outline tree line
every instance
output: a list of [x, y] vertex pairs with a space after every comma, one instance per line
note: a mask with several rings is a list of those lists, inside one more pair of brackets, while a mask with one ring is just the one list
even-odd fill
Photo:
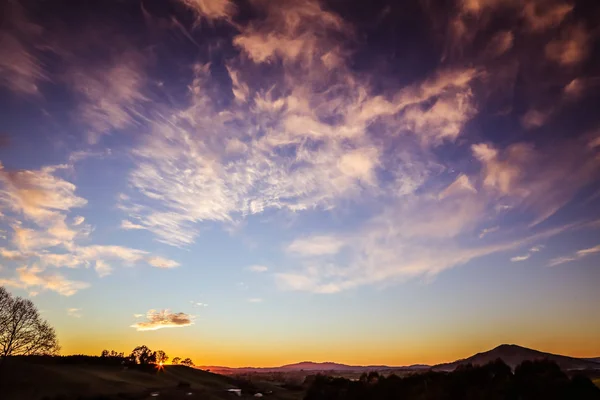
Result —
[[[126, 356], [122, 352], [118, 353], [113, 350], [103, 350], [100, 357], [103, 359], [111, 359], [119, 361], [124, 364], [144, 365], [155, 364], [163, 365], [169, 360], [169, 356], [162, 350], [153, 351], [143, 344], [142, 346], [135, 347], [130, 354]], [[180, 357], [174, 357], [171, 362], [173, 364], [179, 364], [189, 366], [194, 366], [194, 364], [190, 357], [182, 360]]]
[[600, 399], [600, 388], [596, 387], [587, 376], [577, 374], [570, 378], [556, 363], [547, 360], [525, 361], [515, 368], [514, 372], [501, 359], [482, 366], [464, 365], [451, 372], [433, 372], [417, 373], [403, 377], [399, 377], [393, 374], [388, 376], [381, 375], [376, 372], [364, 374], [357, 381], [320, 375], [311, 377], [305, 400], [390, 400], [394, 399], [413, 400], [474, 400], [478, 399], [499, 400], [583, 400]]
[[[43, 319], [32, 301], [16, 296], [11, 295], [4, 287], [0, 286], [0, 373], [3, 366], [10, 357], [19, 357], [46, 363], [63, 363], [68, 364], [81, 363], [104, 364], [136, 366], [162, 365], [169, 360], [168, 355], [162, 350], [153, 351], [144, 345], [135, 347], [130, 354], [126, 355], [122, 352], [103, 350], [100, 356], [75, 355], [71, 356], [58, 356], [60, 346], [54, 329], [47, 321]], [[195, 365], [190, 358], [174, 357], [171, 363], [189, 366]]]

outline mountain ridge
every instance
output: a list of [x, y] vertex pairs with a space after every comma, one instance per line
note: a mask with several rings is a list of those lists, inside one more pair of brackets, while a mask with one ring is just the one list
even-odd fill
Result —
[[405, 366], [371, 365], [350, 365], [328, 361], [322, 362], [303, 361], [276, 367], [239, 367], [203, 366], [199, 368], [230, 374], [240, 373], [281, 372], [339, 371], [356, 372], [401, 370], [416, 371], [423, 370], [444, 371], [450, 371], [462, 364], [470, 363], [476, 365], [481, 365], [499, 358], [512, 368], [526, 360], [548, 359], [557, 363], [564, 370], [587, 369], [600, 369], [600, 358], [580, 358], [543, 352], [514, 344], [501, 344], [493, 349], [475, 354], [468, 357], [450, 362], [432, 365], [416, 364]]

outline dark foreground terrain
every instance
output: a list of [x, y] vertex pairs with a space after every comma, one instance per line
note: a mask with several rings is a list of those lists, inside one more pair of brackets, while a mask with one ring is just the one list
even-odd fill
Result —
[[[216, 399], [255, 398], [254, 394], [262, 392], [272, 392], [267, 395], [270, 400], [292, 400], [302, 398], [302, 394], [291, 392], [268, 383], [251, 383], [181, 365], [169, 365], [158, 371], [147, 371], [115, 365], [71, 364], [59, 364], [18, 360], [9, 360], [0, 377], [0, 400], [57, 400], [162, 399]], [[227, 391], [236, 388], [243, 388], [241, 397]]]
[[[555, 362], [548, 360], [524, 361], [513, 370], [499, 359], [481, 366], [466, 364], [460, 365], [453, 372], [441, 371], [432, 371], [401, 377], [392, 374], [387, 376], [376, 373], [364, 374], [358, 381], [321, 375], [315, 376], [304, 400], [390, 400], [394, 399], [413, 400], [474, 400], [478, 399], [497, 400], [593, 400], [600, 399], [600, 389], [582, 372], [566, 374]], [[591, 374], [595, 371], [584, 371]]]

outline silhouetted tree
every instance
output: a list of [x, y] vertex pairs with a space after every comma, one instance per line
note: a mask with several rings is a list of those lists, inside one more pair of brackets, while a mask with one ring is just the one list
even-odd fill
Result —
[[157, 352], [156, 350], [156, 362], [159, 363], [163, 363], [167, 362], [169, 358], [167, 354], [162, 350], [158, 350]]
[[143, 345], [135, 348], [130, 355], [130, 358], [133, 363], [143, 365], [151, 364], [156, 362], [156, 352], [151, 351], [147, 346]]
[[172, 364], [176, 364], [175, 365], [180, 363], [181, 359], [180, 357], [174, 357], [172, 360]]
[[102, 351], [101, 356], [102, 357], [109, 357], [110, 355], [109, 350], [106, 350], [106, 349]]
[[187, 358], [179, 362], [183, 365], [189, 366], [193, 366], [194, 365], [193, 361], [189, 358]]
[[41, 318], [37, 309], [31, 301], [18, 297], [14, 297], [0, 286], [0, 368], [8, 357], [19, 355], [56, 355], [60, 349], [54, 329], [46, 321]]

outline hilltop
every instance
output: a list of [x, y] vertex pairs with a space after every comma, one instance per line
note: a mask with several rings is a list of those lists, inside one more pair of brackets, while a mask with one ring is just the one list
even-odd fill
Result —
[[537, 360], [546, 359], [556, 362], [562, 370], [595, 369], [600, 369], [600, 363], [591, 359], [576, 358], [567, 356], [543, 352], [528, 348], [512, 344], [503, 344], [489, 351], [478, 353], [467, 358], [448, 363], [440, 364], [433, 366], [431, 370], [440, 371], [451, 371], [460, 365], [470, 363], [474, 365], [482, 365], [500, 358], [508, 365], [513, 368], [524, 361], [529, 360]]

